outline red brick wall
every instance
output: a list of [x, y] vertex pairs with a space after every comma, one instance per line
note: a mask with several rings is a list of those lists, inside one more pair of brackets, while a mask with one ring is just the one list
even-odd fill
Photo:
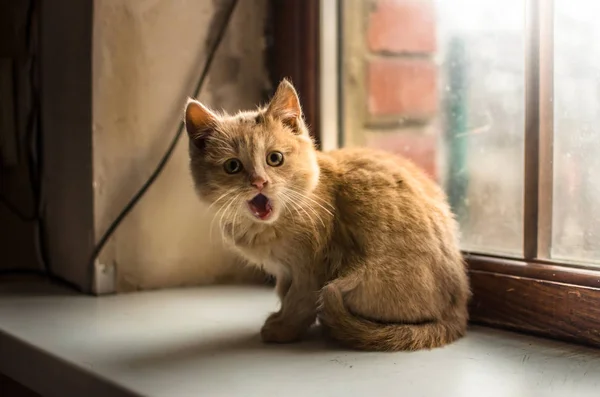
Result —
[[402, 55], [383, 58], [376, 58], [369, 61], [367, 81], [368, 89], [368, 109], [371, 116], [377, 116], [392, 115], [404, 118], [421, 120], [427, 119], [436, 114], [437, 108], [437, 69], [431, 60], [425, 59], [412, 59]]
[[439, 104], [438, 93], [438, 69], [433, 58], [437, 48], [435, 11], [433, 0], [373, 0], [370, 8], [365, 35], [367, 54], [365, 54], [366, 64], [365, 86], [367, 98], [367, 121], [365, 127], [366, 144], [398, 153], [410, 158], [434, 177], [438, 177], [436, 160], [437, 136], [430, 123], [437, 113]]

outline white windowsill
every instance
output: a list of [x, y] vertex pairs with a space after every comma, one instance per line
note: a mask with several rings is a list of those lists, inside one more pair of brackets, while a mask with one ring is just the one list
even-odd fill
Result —
[[370, 353], [349, 351], [325, 343], [316, 332], [308, 341], [292, 345], [262, 345], [258, 338], [258, 331], [268, 312], [276, 308], [275, 294], [268, 289], [247, 287], [211, 287], [143, 293], [99, 298], [74, 295], [54, 286], [0, 284], [0, 371], [45, 396], [228, 396], [441, 396], [445, 397], [462, 396], [598, 396], [600, 388], [600, 351], [481, 327], [472, 327], [467, 337], [447, 348], [411, 353]]

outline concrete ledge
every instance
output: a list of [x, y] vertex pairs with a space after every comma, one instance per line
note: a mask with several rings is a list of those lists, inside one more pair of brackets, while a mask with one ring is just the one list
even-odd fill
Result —
[[267, 314], [278, 306], [272, 290], [255, 287], [211, 287], [141, 293], [97, 298], [75, 295], [54, 286], [39, 284], [0, 284], [0, 371], [44, 396], [263, 396], [274, 395], [297, 396], [491, 396], [597, 396], [600, 388], [600, 351], [479, 327], [472, 327], [467, 337], [448, 347], [431, 351], [386, 354], [349, 351], [322, 341], [317, 331], [305, 342], [287, 346], [262, 345], [257, 332]]

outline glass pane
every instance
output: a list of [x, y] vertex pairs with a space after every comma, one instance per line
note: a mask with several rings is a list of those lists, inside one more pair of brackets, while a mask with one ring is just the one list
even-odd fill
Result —
[[551, 253], [553, 258], [576, 261], [600, 263], [600, 26], [597, 22], [597, 16], [600, 11], [600, 3], [586, 0], [555, 1], [555, 34], [554, 97], [555, 97], [553, 222], [553, 237]]
[[346, 146], [363, 145], [382, 148], [411, 158], [445, 186], [461, 227], [463, 249], [476, 252], [497, 253], [519, 256], [522, 250], [524, 123], [524, 6], [522, 0], [505, 0], [501, 5], [495, 0], [374, 1], [370, 0], [343, 1], [343, 25], [343, 139]]

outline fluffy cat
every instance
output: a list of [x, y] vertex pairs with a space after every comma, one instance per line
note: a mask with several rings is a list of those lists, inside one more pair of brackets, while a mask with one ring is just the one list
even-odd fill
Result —
[[200, 199], [214, 207], [225, 238], [244, 259], [276, 277], [276, 291], [282, 301], [280, 311], [270, 314], [260, 332], [263, 342], [287, 343], [299, 340], [317, 318], [330, 336], [351, 347], [368, 350], [393, 351], [440, 347], [465, 335], [468, 317], [467, 305], [470, 294], [465, 266], [457, 243], [457, 228], [442, 190], [410, 161], [386, 153], [364, 149], [346, 149], [325, 153], [317, 151], [304, 122], [298, 97], [292, 85], [284, 79], [280, 84], [269, 105], [254, 111], [241, 112], [236, 115], [218, 114], [190, 98], [185, 111], [185, 121], [190, 140], [189, 152], [192, 176]]

